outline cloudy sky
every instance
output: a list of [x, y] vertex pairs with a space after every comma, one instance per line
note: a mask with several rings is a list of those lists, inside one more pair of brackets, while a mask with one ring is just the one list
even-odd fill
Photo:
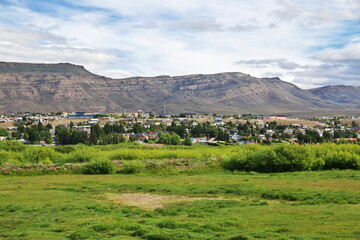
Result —
[[360, 85], [360, 0], [329, 0], [325, 1], [301, 0], [120, 0], [0, 0], [0, 61], [48, 63], [68, 62], [83, 65], [89, 70], [98, 74], [118, 78], [132, 76], [181, 75], [199, 73], [213, 73], [233, 71], [246, 73], [258, 77], [272, 77], [276, 76], [306, 88], [332, 84]]

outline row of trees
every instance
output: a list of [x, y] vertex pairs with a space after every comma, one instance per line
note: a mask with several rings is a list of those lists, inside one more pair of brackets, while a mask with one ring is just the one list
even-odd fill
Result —
[[[127, 141], [121, 133], [121, 129], [116, 126], [114, 128], [110, 125], [105, 125], [103, 129], [99, 124], [94, 124], [96, 125], [91, 126], [90, 135], [84, 131], [74, 130], [74, 129], [61, 126], [57, 126], [55, 130], [55, 139], [58, 144], [65, 145], [70, 145], [77, 144], [81, 143], [89, 145], [97, 145], [116, 144]], [[181, 145], [181, 138], [178, 134], [174, 133], [170, 134], [165, 134], [160, 132], [158, 142], [168, 145]], [[188, 136], [184, 141], [184, 145], [192, 146], [192, 143]], [[111, 129], [120, 129], [120, 131], [112, 131]]]
[[[16, 125], [17, 129], [18, 130], [11, 133], [11, 138], [17, 140], [22, 139], [33, 142], [37, 142], [44, 141], [47, 143], [52, 143], [51, 135], [49, 131], [52, 129], [52, 125], [48, 124], [44, 126], [42, 123], [39, 123], [26, 128], [23, 124], [18, 124]], [[1, 131], [4, 135], [5, 132], [0, 130], [0, 137], [1, 135]], [[7, 131], [6, 134], [7, 136]]]
[[226, 141], [226, 142], [230, 140], [230, 135], [225, 131], [221, 128], [216, 126], [211, 125], [209, 122], [205, 122], [203, 123], [199, 123], [195, 126], [190, 128], [190, 130], [191, 136], [196, 137], [203, 137], [216, 138], [221, 141]]
[[[86, 132], [72, 129], [72, 128], [68, 129], [67, 127], [59, 126], [55, 127], [55, 141], [59, 144], [64, 145], [68, 145], [77, 144], [81, 143], [89, 145], [95, 145], [116, 144], [126, 141], [123, 135], [121, 134], [122, 130], [116, 126], [106, 125], [102, 128], [97, 124], [91, 126], [90, 135]], [[117, 131], [111, 131], [109, 127], [110, 126], [113, 130]]]

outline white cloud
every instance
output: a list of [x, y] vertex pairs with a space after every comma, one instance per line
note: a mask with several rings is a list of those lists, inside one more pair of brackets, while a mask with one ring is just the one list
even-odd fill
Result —
[[[83, 65], [89, 70], [99, 74], [114, 77], [123, 77], [139, 75], [151, 76], [164, 74], [171, 75], [233, 71], [248, 73], [258, 77], [281, 75], [283, 79], [295, 82], [304, 86], [311, 86], [335, 81], [329, 73], [339, 76], [353, 76], [359, 73], [348, 60], [357, 58], [359, 51], [358, 45], [359, 33], [351, 29], [351, 33], [343, 34], [344, 21], [353, 21], [360, 17], [360, 5], [358, 0], [331, 0], [324, 2], [305, 0], [271, 0], [267, 1], [209, 0], [182, 1], [178, 0], [156, 0], [152, 1], [142, 0], [133, 1], [127, 0], [120, 1], [110, 0], [81, 0], [75, 2], [79, 7], [51, 5], [52, 12], [38, 11], [21, 1], [14, 5], [0, 5], [0, 46], [0, 57], [2, 61], [53, 62], [70, 62]], [[340, 49], [331, 47], [333, 43], [345, 46]], [[332, 73], [330, 66], [339, 70]], [[44, 6], [52, 3], [44, 1]], [[357, 84], [356, 79], [352, 83]]]
[[33, 31], [19, 31], [11, 29], [0, 28], [0, 58], [2, 61], [21, 62], [47, 63], [68, 62], [85, 65], [90, 69], [101, 72], [104, 67], [106, 68], [108, 62], [119, 60], [114, 56], [104, 51], [100, 51], [87, 48], [82, 48], [69, 46], [63, 38], [45, 32]]
[[340, 49], [326, 49], [314, 55], [314, 58], [324, 61], [331, 61], [348, 60], [355, 59], [360, 60], [360, 43], [351, 43]]

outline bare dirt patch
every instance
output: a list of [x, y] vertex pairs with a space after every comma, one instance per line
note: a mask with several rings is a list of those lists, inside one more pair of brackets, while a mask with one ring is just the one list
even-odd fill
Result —
[[142, 143], [140, 144], [144, 146], [159, 147], [164, 147], [165, 145], [164, 144], [154, 143]]
[[163, 208], [165, 205], [185, 201], [208, 200], [228, 200], [223, 198], [216, 198], [194, 197], [177, 196], [169, 195], [170, 196], [162, 195], [158, 195], [138, 193], [126, 193], [128, 194], [112, 195], [107, 196], [113, 203], [118, 203], [129, 206], [135, 206], [140, 208], [154, 210], [158, 208]]

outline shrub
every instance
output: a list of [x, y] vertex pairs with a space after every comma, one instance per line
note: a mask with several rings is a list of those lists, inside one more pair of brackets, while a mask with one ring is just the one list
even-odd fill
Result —
[[2, 149], [8, 151], [19, 152], [23, 151], [26, 147], [23, 143], [16, 141], [0, 141], [0, 150]]
[[278, 159], [276, 154], [274, 150], [269, 148], [265, 148], [255, 152], [248, 157], [249, 159], [250, 170], [261, 172], [274, 172], [278, 171], [277, 166], [278, 165], [277, 161]]
[[280, 145], [282, 146], [277, 146], [274, 150], [276, 154], [277, 158], [277, 160], [275, 166], [278, 172], [295, 171], [299, 171], [310, 170], [311, 166], [311, 157], [312, 159], [311, 153], [307, 147], [296, 145], [290, 145], [286, 146], [284, 145]]
[[235, 155], [223, 159], [221, 166], [226, 169], [233, 171], [236, 170], [264, 172], [278, 172], [299, 171], [312, 170], [310, 169], [318, 170], [322, 168], [325, 163], [321, 155], [311, 150], [311, 146], [287, 145], [273, 145], [271, 146], [252, 147], [252, 148], [245, 147]]
[[70, 145], [61, 145], [63, 146], [58, 146], [54, 148], [56, 152], [65, 153], [69, 153], [74, 151], [77, 149], [74, 146]]
[[341, 152], [332, 152], [330, 153], [324, 158], [325, 162], [325, 168], [328, 169], [334, 169], [332, 168], [341, 169], [360, 169], [360, 156], [349, 152], [339, 151]]
[[144, 162], [140, 161], [132, 160], [125, 162], [122, 167], [121, 172], [122, 173], [128, 174], [132, 174], [139, 173], [144, 170], [146, 166]]
[[92, 161], [83, 166], [83, 172], [86, 174], [110, 174], [114, 173], [116, 169], [116, 165], [111, 161], [109, 159], [101, 158]]
[[173, 133], [170, 139], [170, 144], [173, 145], [181, 145], [181, 137], [175, 133]]
[[52, 163], [50, 159], [51, 151], [53, 151], [52, 149], [40, 147], [34, 147], [30, 148], [27, 148], [23, 153], [23, 158], [25, 162], [36, 163], [46, 163], [50, 164]]
[[92, 148], [85, 148], [81, 149], [77, 149], [76, 151], [70, 153], [68, 161], [74, 163], [81, 162], [89, 162], [94, 159], [94, 158], [99, 156], [99, 152]]
[[248, 157], [244, 155], [237, 155], [235, 156], [227, 157], [223, 158], [221, 162], [221, 166], [226, 169], [231, 171], [240, 170], [246, 171], [249, 170], [249, 164]]
[[13, 158], [14, 154], [13, 152], [9, 152], [4, 150], [0, 150], [0, 165], [5, 164], [3, 163], [11, 162], [11, 161]]
[[188, 137], [186, 137], [183, 143], [185, 146], [192, 146], [192, 142], [190, 138]]

